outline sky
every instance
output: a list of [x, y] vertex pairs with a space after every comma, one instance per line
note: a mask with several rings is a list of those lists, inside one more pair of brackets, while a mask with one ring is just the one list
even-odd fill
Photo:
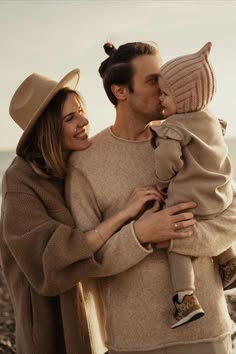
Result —
[[112, 42], [116, 47], [127, 42], [138, 41], [150, 41], [158, 43], [164, 62], [174, 57], [195, 52], [210, 40], [213, 44], [210, 57], [217, 77], [217, 92], [210, 107], [217, 116], [226, 120], [228, 125], [226, 138], [236, 138], [236, 107], [235, 103], [236, 55], [236, 1], [232, 0], [215, 1], [167, 0], [161, 1], [137, 0], [99, 0], [49, 1], [45, 0], [37, 1], [32, 0], [24, 1], [6, 1], [0, 0], [0, 76], [1, 80], [0, 99], [0, 150], [15, 149], [22, 132], [9, 115], [8, 109], [11, 98], [17, 88], [26, 77], [35, 72], [57, 81], [63, 78], [67, 73], [75, 68], [79, 68], [81, 72], [80, 80], [77, 88], [84, 98], [90, 123], [90, 132], [92, 136], [107, 126], [112, 125], [115, 117], [115, 110], [106, 96], [98, 72], [98, 68], [101, 62], [107, 57], [103, 49], [103, 44], [108, 41]]

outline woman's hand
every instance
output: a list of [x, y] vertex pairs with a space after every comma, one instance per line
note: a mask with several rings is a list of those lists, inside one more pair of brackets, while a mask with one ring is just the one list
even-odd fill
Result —
[[153, 243], [157, 243], [170, 240], [176, 238], [182, 238], [189, 237], [193, 234], [191, 230], [185, 230], [185, 228], [188, 228], [195, 224], [194, 214], [191, 212], [182, 212], [182, 211], [196, 207], [196, 203], [192, 202], [188, 202], [184, 203], [181, 203], [175, 206], [167, 208], [163, 210], [156, 212], [149, 210], [134, 223], [134, 230], [138, 239], [141, 243], [145, 243], [149, 242]]
[[155, 246], [157, 249], [164, 249], [169, 248], [170, 244], [170, 240], [166, 241], [164, 241], [156, 243]]
[[152, 211], [156, 211], [160, 209], [160, 205], [161, 203], [164, 199], [163, 193], [159, 190], [152, 186], [148, 186], [150, 187], [139, 187], [134, 189], [122, 210], [126, 215], [127, 219], [131, 219], [135, 218], [138, 214], [142, 212], [142, 210], [146, 210], [147, 203], [153, 201], [154, 201], [154, 204], [151, 209]]

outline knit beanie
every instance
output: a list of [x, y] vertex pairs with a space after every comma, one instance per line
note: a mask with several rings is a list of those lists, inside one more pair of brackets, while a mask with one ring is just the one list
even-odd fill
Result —
[[176, 58], [167, 62], [161, 67], [160, 74], [174, 97], [177, 108], [177, 113], [184, 113], [198, 111], [204, 109], [212, 99], [216, 89], [216, 82], [214, 72], [212, 66], [208, 60], [208, 56], [211, 49], [212, 43], [208, 42], [205, 46], [196, 53], [179, 57]]

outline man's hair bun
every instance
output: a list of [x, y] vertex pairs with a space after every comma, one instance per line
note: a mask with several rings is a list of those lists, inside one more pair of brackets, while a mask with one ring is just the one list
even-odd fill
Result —
[[112, 44], [108, 42], [106, 43], [105, 43], [103, 47], [105, 51], [108, 56], [112, 56], [111, 55], [116, 49], [113, 44]]

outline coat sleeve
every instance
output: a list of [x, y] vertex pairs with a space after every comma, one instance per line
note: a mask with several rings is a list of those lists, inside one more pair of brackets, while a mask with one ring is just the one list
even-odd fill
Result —
[[210, 257], [217, 256], [231, 246], [236, 240], [236, 197], [235, 195], [232, 204], [222, 213], [218, 216], [213, 219], [208, 220], [204, 220], [197, 222], [194, 226], [194, 232], [192, 237], [185, 239], [175, 239], [171, 241], [171, 245], [169, 251], [171, 251], [182, 254], [196, 257], [201, 256], [208, 256]]
[[158, 147], [154, 150], [155, 162], [155, 171], [157, 179], [157, 185], [162, 189], [166, 188], [169, 184], [171, 179], [175, 176], [182, 167], [183, 166], [182, 151], [181, 145], [179, 141], [159, 138], [159, 142]]
[[[124, 271], [130, 268], [141, 261], [153, 251], [152, 247], [147, 246], [147, 248], [143, 247], [139, 242], [136, 237], [131, 224], [127, 224], [114, 234], [96, 254], [96, 260], [100, 263], [101, 267], [93, 272], [93, 277], [102, 277], [114, 275]], [[67, 201], [70, 206], [72, 214], [77, 226], [84, 232], [94, 229], [103, 219], [102, 213], [97, 202], [96, 195], [86, 175], [79, 169], [71, 164], [68, 168], [66, 189]]]
[[2, 258], [6, 260], [13, 256], [18, 266], [36, 292], [46, 296], [55, 296], [64, 292], [76, 285], [80, 281], [92, 274], [95, 269], [99, 268], [99, 264], [95, 261], [94, 256], [87, 243], [83, 234], [79, 229], [57, 221], [63, 215], [70, 212], [66, 208], [55, 211], [57, 215], [51, 216], [47, 211], [43, 203], [35, 193], [17, 193], [7, 192], [4, 196], [2, 212], [2, 233], [3, 243]]
[[152, 145], [154, 146], [155, 166], [155, 171], [157, 179], [157, 185], [162, 189], [166, 188], [169, 184], [171, 179], [176, 175], [183, 166], [182, 151], [182, 146], [185, 139], [181, 130], [177, 127], [170, 127], [164, 123], [160, 126], [152, 127], [152, 131], [155, 137], [152, 140]]

